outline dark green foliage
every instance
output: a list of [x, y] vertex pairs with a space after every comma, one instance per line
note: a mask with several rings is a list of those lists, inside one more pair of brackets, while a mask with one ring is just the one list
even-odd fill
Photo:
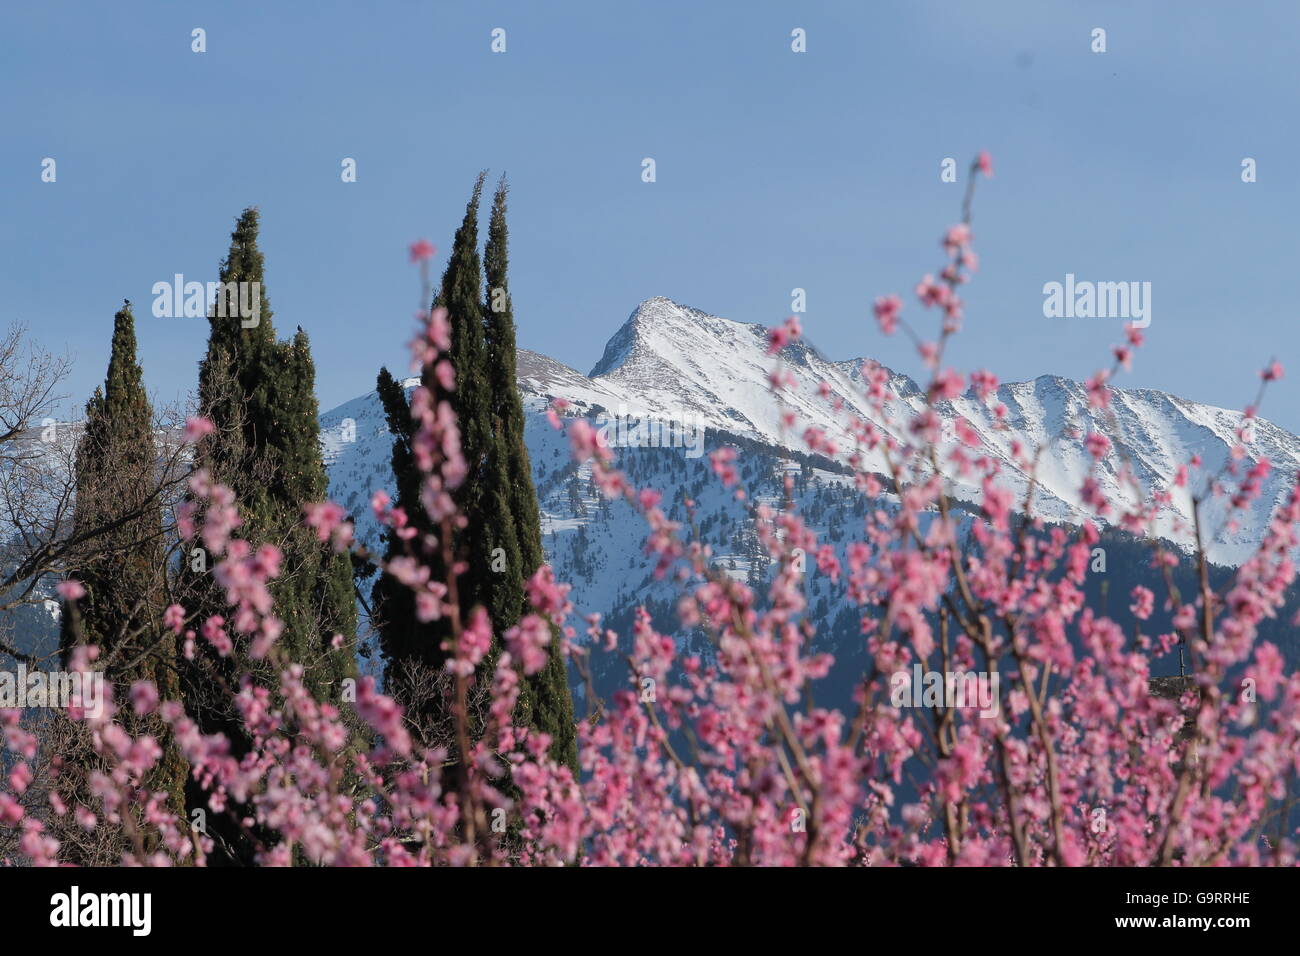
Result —
[[[314, 368], [307, 336], [300, 330], [290, 342], [277, 341], [264, 281], [264, 261], [257, 244], [259, 220], [257, 209], [246, 209], [239, 219], [219, 275], [222, 283], [257, 283], [260, 313], [253, 318], [228, 308], [225, 317], [213, 310], [207, 353], [199, 369], [199, 409], [215, 424], [215, 431], [198, 444], [195, 467], [206, 468], [214, 480], [233, 488], [243, 523], [237, 534], [255, 547], [268, 542], [284, 552], [281, 575], [271, 583], [275, 615], [284, 623], [278, 646], [290, 659], [303, 665], [305, 685], [320, 700], [340, 704], [343, 679], [355, 676], [356, 609], [350, 558], [317, 540], [314, 532], [303, 524], [303, 505], [326, 498], [327, 480], [319, 445], [318, 407], [314, 389]], [[247, 640], [235, 634], [234, 658], [220, 660], [201, 639], [199, 660], [187, 669], [186, 703], [205, 732], [222, 731], [233, 737], [237, 751], [245, 745], [229, 702], [213, 690], [215, 680], [230, 682], [247, 670], [259, 681], [274, 687], [277, 668], [270, 660], [254, 661], [247, 655]], [[204, 571], [187, 560], [183, 576], [187, 609], [202, 619], [215, 613], [230, 616], [223, 589], [212, 579], [213, 555]], [[344, 637], [341, 650], [330, 649], [335, 633]]]
[[[307, 684], [321, 698], [337, 700], [338, 682], [355, 671], [351, 648], [355, 638], [356, 616], [349, 559], [317, 541], [313, 532], [303, 526], [303, 505], [326, 498], [327, 481], [319, 445], [318, 407], [314, 389], [314, 367], [306, 334], [300, 330], [290, 342], [277, 342], [265, 288], [263, 257], [257, 246], [258, 211], [248, 208], [239, 219], [219, 279], [223, 283], [258, 283], [260, 308], [256, 323], [239, 315], [211, 315], [208, 351], [200, 367], [200, 407], [217, 429], [200, 443], [196, 464], [234, 490], [244, 524], [238, 534], [253, 544], [274, 543], [284, 551], [283, 571], [271, 588], [284, 629], [279, 645], [307, 668]], [[208, 575], [190, 575], [209, 608], [220, 608], [225, 599]], [[334, 634], [342, 633], [346, 650], [333, 653], [328, 647]]]
[[[417, 690], [413, 672], [406, 669], [412, 664], [423, 665], [425, 672], [441, 672], [446, 656], [440, 645], [447, 633], [446, 620], [421, 623], [416, 616], [415, 601], [411, 590], [387, 574], [380, 574], [372, 588], [372, 611], [379, 626], [381, 650], [388, 665], [386, 691], [405, 705], [418, 726], [423, 726], [442, 709], [440, 702]], [[394, 438], [391, 463], [396, 485], [393, 505], [405, 510], [410, 522], [418, 531], [417, 548], [433, 531], [425, 510], [419, 506], [420, 478], [411, 449], [413, 424], [403, 386], [384, 367], [378, 375], [377, 392], [385, 412], [389, 429]], [[407, 553], [408, 547], [392, 529], [386, 529], [384, 535], [384, 555], [391, 558]], [[442, 563], [436, 551], [421, 558], [442, 578]]]
[[[459, 604], [467, 610], [481, 604], [489, 613], [498, 639], [527, 611], [524, 583], [543, 561], [539, 515], [524, 438], [524, 417], [516, 383], [515, 334], [507, 281], [506, 187], [503, 180], [494, 197], [489, 234], [481, 263], [478, 251], [478, 215], [484, 176], [478, 176], [434, 304], [446, 308], [451, 329], [450, 361], [455, 371], [455, 391], [442, 391], [432, 367], [424, 370], [423, 383], [437, 399], [450, 401], [457, 415], [469, 475], [454, 496], [466, 519], [466, 527], [455, 539], [456, 554], [466, 562], [466, 572], [457, 578]], [[373, 591], [384, 653], [389, 663], [389, 689], [402, 699], [401, 662], [413, 659], [436, 666], [441, 663], [445, 624], [421, 625], [415, 620], [413, 602], [402, 586], [382, 576]], [[566, 670], [556, 633], [547, 667], [525, 683], [515, 717], [551, 735], [553, 756], [576, 767], [576, 744]], [[397, 484], [397, 500], [422, 534], [431, 530], [419, 504], [419, 480], [410, 451], [412, 425], [402, 387], [383, 369], [377, 387], [394, 437], [393, 466]], [[406, 553], [406, 545], [389, 532], [385, 544], [387, 557]]]
[[[514, 519], [502, 541], [508, 559], [509, 581], [497, 582], [502, 605], [519, 609], [512, 617], [504, 612], [511, 622], [528, 609], [522, 587], [516, 589], [513, 584], [531, 576], [544, 561], [538, 504], [524, 432], [524, 413], [517, 385], [516, 335], [508, 283], [508, 231], [506, 217], [508, 186], [502, 176], [494, 196], [484, 257], [487, 294], [484, 311], [488, 358], [488, 373], [497, 465], [488, 477], [494, 500], [501, 501]], [[576, 767], [577, 755], [572, 703], [559, 633], [554, 632], [546, 668], [529, 679], [528, 694], [532, 707], [531, 724], [553, 737], [552, 756]]]
[[[514, 574], [498, 574], [491, 569], [498, 547], [517, 550], [512, 517], [504, 493], [502, 465], [496, 449], [490, 357], [482, 313], [482, 267], [478, 249], [478, 214], [484, 175], [479, 174], [462, 224], [455, 235], [450, 259], [442, 280], [440, 301], [447, 310], [451, 331], [451, 361], [456, 373], [455, 389], [449, 398], [457, 416], [469, 475], [453, 495], [472, 530], [458, 541], [459, 552], [467, 561], [467, 570], [458, 580], [460, 603], [466, 609], [482, 604], [488, 609], [498, 634], [504, 622], [514, 623], [519, 615], [511, 616], [513, 603], [499, 588], [521, 587]], [[426, 388], [436, 385], [431, 368], [423, 371]], [[515, 579], [503, 583], [501, 577]]]
[[[118, 690], [119, 701], [135, 681], [151, 681], [165, 700], [180, 697], [174, 634], [162, 626], [164, 558], [159, 456], [153, 429], [153, 414], [137, 360], [133, 314], [127, 305], [115, 315], [110, 359], [104, 386], [97, 389], [87, 406], [85, 427], [76, 450], [74, 536], [87, 536], [85, 551], [72, 573], [86, 588], [86, 596], [64, 618], [63, 657], [66, 664], [74, 643], [85, 642], [101, 648], [98, 663]], [[126, 708], [121, 718], [134, 733], [151, 733], [163, 744], [164, 754], [148, 785], [171, 795], [171, 811], [181, 815], [187, 766], [163, 721], [156, 717], [138, 718]]]

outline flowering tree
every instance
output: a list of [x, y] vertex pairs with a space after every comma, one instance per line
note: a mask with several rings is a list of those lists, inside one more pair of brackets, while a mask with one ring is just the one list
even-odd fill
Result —
[[[422, 387], [411, 398], [424, 507], [434, 534], [410, 536], [411, 552], [383, 562], [359, 548], [337, 505], [310, 504], [304, 518], [322, 540], [363, 555], [415, 594], [421, 615], [449, 622], [447, 680], [454, 731], [444, 747], [418, 749], [400, 708], [362, 677], [352, 701], [320, 702], [307, 693], [302, 666], [283, 655], [268, 584], [280, 570], [275, 546], [241, 539], [238, 502], [201, 471], [189, 481], [203, 526], [179, 528], [215, 554], [230, 613], [197, 621], [174, 605], [165, 620], [188, 650], [204, 640], [224, 655], [241, 639], [280, 673], [274, 690], [248, 680], [230, 689], [253, 749], [237, 760], [225, 738], [200, 734], [179, 701], [162, 701], [148, 683], [120, 689], [116, 705], [97, 715], [77, 711], [104, 766], [89, 781], [97, 806], [66, 806], [55, 774], [47, 787], [31, 785], [40, 742], [13, 711], [2, 715], [13, 767], [0, 798], [0, 829], [16, 837], [12, 860], [52, 865], [61, 853], [46, 824], [54, 814], [125, 834], [124, 863], [200, 864], [212, 847], [202, 830], [169, 816], [160, 795], [142, 791], [160, 747], [123, 729], [114, 707], [162, 716], [218, 814], [248, 808], [239, 823], [261, 842], [261, 863], [351, 865], [625, 865], [1170, 865], [1295, 863], [1285, 783], [1300, 758], [1300, 675], [1285, 676], [1279, 649], [1256, 638], [1259, 622], [1279, 611], [1293, 582], [1300, 488], [1279, 507], [1258, 549], [1220, 593], [1211, 588], [1200, 514], [1211, 497], [1239, 510], [1258, 496], [1268, 462], [1244, 466], [1252, 406], [1229, 464], [1208, 476], [1193, 459], [1169, 487], [1144, 489], [1128, 466], [1124, 500], [1108, 500], [1092, 475], [1078, 492], [1097, 520], [1144, 534], [1171, 495], [1190, 496], [1196, 592], [1182, 595], [1172, 573], [1178, 556], [1156, 546], [1174, 631], [1132, 636], [1087, 604], [1083, 587], [1098, 526], [1049, 527], [1034, 519], [1034, 475], [1045, 449], [1014, 449], [1031, 481], [1017, 502], [966, 421], [943, 422], [944, 404], [969, 388], [1003, 420], [992, 373], [957, 374], [944, 360], [964, 318], [960, 290], [977, 268], [969, 215], [975, 179], [993, 172], [986, 153], [973, 164], [961, 221], [943, 235], [944, 265], [915, 288], [920, 307], [939, 316], [937, 337], [924, 339], [905, 318], [899, 296], [876, 299], [875, 315], [884, 334], [909, 333], [930, 373], [921, 410], [896, 421], [887, 404], [885, 371], [869, 363], [863, 376], [873, 418], [845, 422], [857, 446], [844, 450], [814, 428], [801, 436], [813, 453], [850, 458], [859, 490], [878, 505], [843, 552], [821, 542], [795, 510], [788, 476], [785, 507], [751, 506], [752, 518], [775, 569], [765, 596], [711, 566], [709, 545], [663, 511], [658, 490], [633, 487], [592, 425], [557, 402], [548, 414], [606, 497], [625, 500], [644, 517], [658, 573], [677, 582], [681, 626], [707, 633], [715, 650], [708, 660], [686, 655], [641, 612], [632, 626], [626, 685], [578, 725], [582, 775], [549, 760], [546, 736], [513, 724], [521, 679], [544, 666], [553, 633], [590, 686], [592, 657], [617, 653], [620, 638], [593, 615], [579, 640], [567, 589], [544, 565], [526, 584], [532, 612], [504, 635], [494, 635], [484, 610], [459, 606], [454, 579], [437, 580], [430, 567], [455, 568], [451, 534], [459, 519], [451, 494], [467, 476], [453, 411]], [[848, 712], [800, 704], [833, 661], [810, 647], [818, 624], [805, 612], [803, 554], [859, 609], [869, 662]], [[1007, 690], [1004, 707], [941, 703], [924, 711], [897, 706], [900, 679], [916, 665], [948, 675], [976, 674]], [[453, 383], [447, 314], [425, 313], [411, 351], [426, 380]], [[1109, 368], [1088, 381], [1088, 397], [1105, 420], [1113, 376], [1128, 367], [1143, 335], [1130, 327]], [[774, 400], [806, 384], [780, 362], [780, 352], [802, 334], [795, 318], [770, 332]], [[1188, 656], [1190, 675], [1170, 683], [1150, 680], [1149, 656], [1176, 650]], [[730, 446], [711, 454], [716, 480], [747, 502]], [[980, 484], [979, 514], [971, 519], [949, 499], [954, 475]], [[371, 503], [380, 522], [401, 532], [411, 520], [379, 490]], [[1158, 597], [1137, 587], [1130, 608], [1139, 622], [1150, 620]], [[1100, 430], [1084, 439], [1095, 462], [1112, 446]], [[373, 735], [349, 743], [351, 706]], [[94, 668], [97, 648], [81, 647], [76, 667]], [[886, 475], [866, 469], [867, 453], [884, 454]], [[486, 695], [485, 715], [470, 721], [473, 695]], [[1260, 835], [1280, 813], [1279, 839]], [[1263, 374], [1263, 385], [1282, 374], [1275, 362]]]

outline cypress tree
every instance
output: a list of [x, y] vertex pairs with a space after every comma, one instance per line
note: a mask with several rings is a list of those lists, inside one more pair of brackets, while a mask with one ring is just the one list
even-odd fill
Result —
[[[283, 551], [282, 573], [270, 585], [276, 616], [284, 623], [278, 646], [304, 667], [304, 683], [319, 700], [339, 703], [342, 680], [355, 674], [356, 613], [350, 558], [317, 541], [314, 532], [303, 524], [303, 505], [326, 497], [327, 480], [319, 444], [318, 406], [314, 390], [314, 369], [308, 339], [301, 329], [290, 342], [277, 340], [264, 281], [264, 258], [258, 247], [259, 213], [251, 207], [239, 217], [219, 276], [223, 288], [240, 288], [243, 301], [258, 303], [256, 316], [246, 316], [231, 308], [212, 310], [207, 352], [199, 368], [199, 408], [215, 425], [214, 432], [199, 442], [195, 463], [235, 492], [243, 524], [237, 534], [252, 544], [273, 543]], [[211, 694], [212, 672], [228, 680], [245, 671], [271, 687], [276, 683], [275, 667], [268, 661], [254, 661], [247, 655], [247, 641], [234, 634], [236, 654], [222, 660], [201, 641], [202, 661], [188, 671], [187, 701], [205, 732], [220, 730], [233, 738], [237, 752], [247, 746], [229, 702]], [[185, 578], [190, 590], [186, 607], [203, 617], [228, 613], [224, 593], [204, 567], [190, 564]], [[242, 860], [251, 850], [238, 833], [230, 838]], [[331, 649], [335, 634], [343, 635], [343, 649]], [[205, 798], [192, 788], [191, 801]]]
[[[217, 428], [199, 444], [196, 463], [235, 492], [243, 522], [239, 535], [254, 544], [274, 543], [286, 553], [281, 576], [271, 583], [276, 614], [285, 623], [279, 644], [308, 670], [307, 682], [319, 696], [336, 696], [336, 681], [356, 670], [350, 653], [330, 651], [332, 636], [340, 632], [349, 648], [355, 638], [356, 614], [349, 559], [317, 541], [312, 531], [303, 526], [303, 504], [325, 499], [328, 483], [319, 444], [318, 404], [314, 392], [315, 373], [307, 335], [300, 329], [290, 342], [277, 341], [264, 282], [264, 260], [258, 246], [259, 211], [249, 208], [239, 218], [220, 275], [220, 283], [255, 283], [260, 309], [254, 321], [241, 315], [211, 315], [208, 350], [200, 368], [200, 407]], [[222, 608], [225, 596], [205, 574], [195, 581], [208, 606]]]
[[[372, 612], [377, 622], [382, 653], [387, 663], [386, 691], [404, 704], [418, 726], [424, 726], [424, 718], [434, 717], [441, 709], [440, 702], [420, 697], [411, 682], [414, 675], [407, 670], [407, 663], [418, 664], [433, 672], [441, 671], [446, 655], [440, 647], [447, 632], [445, 621], [421, 622], [417, 619], [414, 596], [410, 589], [386, 574], [381, 574], [372, 588]], [[411, 445], [414, 428], [404, 388], [385, 368], [381, 368], [377, 382], [377, 390], [393, 440], [391, 465], [395, 481], [394, 505], [406, 511], [409, 524], [417, 529], [416, 543], [423, 542], [433, 530], [427, 514], [419, 502], [421, 477], [415, 463]], [[393, 530], [386, 528], [384, 532], [384, 557], [390, 559], [406, 553], [406, 545]], [[438, 554], [422, 553], [422, 559], [438, 572], [443, 571]]]
[[[447, 308], [451, 335], [449, 359], [455, 370], [455, 388], [450, 392], [443, 388], [432, 368], [424, 368], [421, 383], [437, 402], [447, 401], [457, 414], [468, 476], [452, 494], [472, 533], [457, 535], [452, 545], [467, 567], [456, 579], [458, 601], [465, 613], [490, 595], [487, 583], [494, 539], [486, 534], [482, 522], [485, 504], [483, 476], [493, 441], [487, 377], [487, 356], [481, 310], [481, 263], [478, 251], [478, 215], [484, 175], [479, 174], [453, 245], [433, 306]], [[413, 663], [438, 671], [447, 657], [441, 646], [451, 633], [447, 619], [419, 622], [410, 589], [383, 574], [372, 588], [373, 612], [378, 619], [381, 648], [387, 664], [387, 690], [413, 713], [420, 728], [446, 714], [446, 701], [428, 699], [409, 684]], [[396, 484], [395, 506], [402, 508], [420, 533], [414, 541], [421, 545], [429, 535], [441, 536], [441, 529], [434, 528], [420, 500], [421, 479], [410, 447], [415, 429], [403, 387], [383, 368], [378, 376], [377, 389], [394, 442], [391, 462]], [[440, 580], [448, 573], [438, 548], [420, 548], [419, 557]], [[385, 558], [406, 554], [409, 546], [390, 529], [385, 532]], [[498, 503], [497, 518], [508, 522], [509, 512]]]
[[[508, 231], [506, 218], [508, 186], [503, 175], [495, 191], [484, 254], [487, 297], [484, 310], [496, 459], [500, 463], [491, 476], [512, 515], [513, 550], [510, 554], [510, 582], [520, 582], [518, 589], [503, 581], [499, 589], [511, 603], [514, 621], [528, 610], [521, 580], [533, 575], [544, 560], [541, 538], [539, 509], [525, 437], [525, 419], [517, 382], [516, 335], [508, 283]], [[568, 685], [566, 663], [561, 651], [559, 633], [554, 632], [545, 669], [528, 679], [534, 726], [552, 736], [551, 756], [577, 768], [577, 753], [572, 700]]]
[[[65, 615], [61, 652], [66, 666], [75, 642], [83, 641], [100, 647], [100, 661], [120, 703], [133, 682], [152, 681], [164, 701], [180, 698], [174, 634], [162, 625], [164, 561], [162, 507], [159, 497], [159, 456], [153, 428], [153, 411], [144, 388], [137, 357], [133, 315], [128, 304], [116, 313], [106, 380], [87, 404], [85, 426], [76, 449], [73, 536], [112, 524], [112, 528], [89, 539], [87, 556], [74, 571], [86, 590], [74, 614]], [[127, 706], [118, 715], [132, 733], [151, 733], [163, 747], [162, 757], [147, 782], [149, 789], [167, 792], [171, 811], [183, 820], [187, 765], [164, 722], [154, 714], [139, 719]]]
[[468, 474], [453, 496], [467, 521], [467, 531], [457, 537], [456, 552], [467, 564], [457, 581], [459, 603], [466, 611], [478, 605], [486, 607], [498, 634], [517, 621], [522, 585], [517, 576], [520, 563], [502, 456], [498, 453], [493, 411], [494, 400], [491, 359], [482, 309], [482, 263], [478, 249], [478, 215], [485, 173], [478, 176], [462, 223], [455, 236], [449, 261], [443, 276], [437, 303], [447, 309], [451, 336], [450, 362], [455, 370], [455, 388], [449, 395], [442, 389], [432, 368], [423, 369], [422, 383], [439, 400], [448, 399], [457, 416]]
[[[451, 363], [455, 370], [455, 389], [449, 397], [458, 420], [468, 475], [454, 496], [473, 532], [463, 536], [458, 551], [467, 561], [466, 571], [458, 580], [460, 603], [467, 610], [479, 604], [507, 613], [493, 595], [492, 562], [496, 548], [513, 536], [512, 517], [497, 493], [498, 488], [486, 479], [496, 465], [488, 350], [482, 314], [482, 265], [478, 249], [478, 214], [485, 174], [479, 173], [461, 225], [454, 238], [451, 256], [441, 282], [440, 304], [447, 309], [451, 333]], [[425, 368], [422, 383], [429, 388], [439, 387], [433, 369]], [[494, 627], [501, 619], [493, 615]]]
[[[457, 581], [459, 602], [466, 611], [480, 604], [488, 611], [498, 640], [527, 610], [524, 582], [542, 562], [540, 523], [524, 436], [523, 411], [516, 384], [515, 335], [506, 282], [507, 256], [504, 179], [494, 199], [489, 236], [482, 262], [478, 252], [478, 215], [484, 175], [477, 179], [462, 224], [458, 230], [435, 304], [446, 308], [452, 337], [449, 359], [455, 371], [455, 390], [445, 393], [431, 368], [425, 368], [422, 383], [439, 400], [448, 400], [457, 414], [468, 475], [454, 496], [467, 522], [455, 541], [455, 551], [467, 564]], [[440, 646], [447, 633], [445, 621], [420, 624], [415, 618], [413, 600], [405, 587], [382, 575], [372, 591], [384, 653], [389, 665], [389, 690], [409, 706], [428, 704], [403, 698], [403, 663], [412, 659], [440, 668], [443, 657]], [[576, 743], [565, 666], [556, 633], [546, 669], [524, 682], [516, 714], [517, 719], [552, 736], [552, 756], [576, 766]], [[397, 488], [396, 504], [403, 508], [421, 535], [432, 531], [419, 501], [420, 480], [410, 449], [413, 428], [404, 391], [384, 368], [378, 378], [378, 391], [394, 440], [392, 462]], [[404, 553], [407, 544], [388, 531], [384, 548], [388, 558]], [[486, 663], [490, 667], [501, 649], [497, 646]], [[436, 555], [426, 557], [438, 571], [440, 563]], [[483, 298], [483, 275], [487, 278], [487, 299]]]

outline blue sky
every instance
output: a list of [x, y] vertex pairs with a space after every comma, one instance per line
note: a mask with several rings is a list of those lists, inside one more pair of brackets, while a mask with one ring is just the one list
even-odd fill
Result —
[[[790, 312], [792, 288], [807, 290], [807, 335], [832, 359], [868, 355], [915, 375], [920, 365], [904, 339], [883, 340], [869, 317], [873, 297], [910, 288], [942, 262], [937, 238], [958, 213], [961, 186], [939, 182], [940, 161], [991, 151], [997, 174], [976, 197], [975, 236], [983, 267], [967, 293], [967, 327], [951, 356], [961, 368], [988, 367], [1008, 381], [1049, 373], [1083, 377], [1105, 362], [1121, 320], [1044, 318], [1042, 284], [1065, 278], [1152, 282], [1150, 342], [1126, 382], [1235, 408], [1252, 397], [1256, 372], [1273, 354], [1295, 368], [1267, 400], [1263, 415], [1300, 430], [1300, 342], [1292, 293], [1300, 158], [1295, 129], [1300, 10], [1295, 4], [799, 2], [259, 2], [74, 4], [51, 2], [0, 7], [0, 262], [1, 320], [24, 322], [46, 347], [72, 352], [77, 367], [66, 389], [79, 404], [103, 375], [113, 313], [124, 297], [134, 300], [145, 377], [160, 401], [191, 391], [206, 335], [205, 320], [151, 317], [152, 284], [174, 276], [211, 280], [242, 207], [261, 206], [269, 298], [282, 336], [301, 324], [312, 336], [323, 410], [371, 388], [379, 365], [402, 368], [419, 287], [405, 247], [420, 236], [439, 245], [439, 270], [477, 170], [507, 171], [511, 182], [512, 290], [521, 343], [588, 372], [612, 334], [641, 299], [659, 294], [729, 318], [775, 324]], [[342, 158], [358, 160], [358, 183], [340, 182]], [[40, 182], [42, 158], [57, 159], [58, 182]], [[790, 52], [792, 28], [806, 29], [808, 53]], [[1258, 182], [1241, 183], [1242, 158], [1258, 161]], [[507, 53], [490, 52], [490, 30], [506, 29]], [[207, 53], [190, 52], [192, 28], [207, 30]], [[1107, 53], [1090, 52], [1092, 28], [1107, 30]], [[657, 183], [641, 182], [642, 158], [657, 160]]]

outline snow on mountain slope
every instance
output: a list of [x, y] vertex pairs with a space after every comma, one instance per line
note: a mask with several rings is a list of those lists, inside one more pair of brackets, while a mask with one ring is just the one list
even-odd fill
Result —
[[[784, 398], [798, 418], [793, 433], [782, 430], [779, 407], [767, 384], [775, 360], [766, 354], [766, 327], [711, 316], [661, 297], [644, 301], [613, 337], [588, 378], [538, 355], [532, 365], [548, 367], [547, 373], [520, 377], [525, 395], [564, 397], [586, 408], [600, 405], [613, 414], [625, 403], [630, 413], [675, 418], [693, 416], [709, 427], [776, 445], [804, 449], [800, 436], [809, 425], [824, 430], [849, 456], [854, 444], [846, 423], [854, 416], [872, 421], [904, 439], [907, 424], [924, 405], [923, 391], [907, 376], [889, 372], [886, 408], [891, 423], [879, 421], [864, 399], [863, 360], [830, 362], [806, 341], [784, 349], [781, 359], [800, 384]], [[1208, 471], [1217, 473], [1235, 444], [1241, 413], [1188, 401], [1149, 389], [1115, 389], [1112, 396], [1117, 435], [1103, 414], [1090, 406], [1083, 384], [1046, 375], [1032, 381], [1001, 386], [994, 401], [982, 402], [971, 391], [940, 408], [947, 440], [952, 441], [952, 420], [960, 415], [970, 423], [983, 442], [979, 451], [1001, 462], [1003, 479], [1021, 502], [1030, 478], [1012, 455], [1016, 441], [1030, 454], [1050, 443], [1037, 468], [1035, 512], [1053, 520], [1076, 522], [1086, 516], [1078, 494], [1091, 465], [1083, 440], [1089, 431], [1105, 431], [1116, 442], [1096, 472], [1102, 490], [1111, 500], [1133, 503], [1131, 489], [1119, 479], [1123, 461], [1131, 462], [1147, 502], [1154, 490], [1168, 489], [1178, 468], [1199, 453]], [[1255, 427], [1248, 458], [1268, 457], [1274, 468], [1255, 507], [1229, 528], [1221, 505], [1213, 501], [1205, 510], [1206, 527], [1214, 530], [1210, 557], [1222, 564], [1237, 564], [1250, 554], [1274, 506], [1286, 497], [1300, 460], [1300, 439], [1262, 420]], [[1185, 494], [1177, 494], [1172, 506], [1161, 511], [1156, 528], [1161, 535], [1187, 544], [1191, 505]], [[978, 501], [978, 489], [954, 479], [954, 496]], [[878, 454], [863, 454], [867, 467], [884, 472], [886, 463]], [[1000, 401], [1008, 408], [1006, 427], [1000, 427], [992, 408]], [[830, 388], [825, 398], [817, 392], [822, 381]]]
[[[907, 424], [925, 403], [921, 389], [909, 377], [888, 371], [886, 421], [881, 423], [864, 398], [863, 360], [830, 362], [806, 341], [784, 349], [780, 360], [799, 382], [783, 399], [798, 420], [794, 430], [782, 428], [781, 409], [767, 384], [776, 359], [767, 355], [766, 327], [715, 317], [660, 297], [645, 300], [615, 334], [588, 376], [527, 349], [519, 351], [518, 380], [530, 418], [526, 434], [550, 530], [583, 525], [569, 499], [548, 502], [546, 486], [572, 479], [563, 438], [550, 429], [541, 413], [552, 398], [567, 399], [576, 413], [686, 422], [767, 445], [807, 451], [801, 437], [806, 426], [820, 428], [837, 443], [846, 461], [854, 448], [848, 421], [861, 416], [905, 439]], [[1096, 470], [1101, 489], [1114, 500], [1131, 494], [1119, 478], [1124, 460], [1131, 463], [1149, 501], [1151, 490], [1168, 489], [1178, 468], [1198, 453], [1209, 471], [1217, 472], [1234, 445], [1241, 414], [1145, 389], [1114, 389], [1113, 406], [1118, 435], [1089, 401], [1081, 383], [1046, 375], [1033, 381], [1003, 385], [987, 404], [970, 392], [940, 406], [947, 441], [952, 441], [952, 422], [960, 414], [971, 424], [983, 445], [978, 451], [1001, 462], [1002, 478], [1021, 501], [1029, 479], [1012, 455], [1016, 441], [1029, 453], [1049, 444], [1038, 465], [1034, 512], [1052, 520], [1076, 522], [1086, 516], [1078, 493], [1091, 464], [1082, 439], [1092, 429], [1109, 433], [1116, 443]], [[388, 465], [391, 444], [377, 397], [371, 392], [321, 415], [322, 437], [331, 478], [331, 493], [357, 516], [362, 539], [371, 541], [375, 528], [368, 507], [369, 494], [379, 486], [391, 490]], [[1270, 423], [1258, 421], [1247, 458], [1269, 457], [1274, 467], [1255, 506], [1229, 527], [1218, 503], [1211, 503], [1205, 514], [1213, 561], [1236, 565], [1250, 554], [1275, 504], [1284, 499], [1300, 462], [1300, 440]], [[1158, 516], [1159, 533], [1181, 543], [1189, 543], [1190, 503], [1180, 493]], [[978, 501], [978, 489], [950, 475], [954, 497]], [[862, 453], [867, 467], [884, 473], [885, 463], [878, 453]], [[991, 408], [999, 401], [1008, 408], [1004, 427]]]

